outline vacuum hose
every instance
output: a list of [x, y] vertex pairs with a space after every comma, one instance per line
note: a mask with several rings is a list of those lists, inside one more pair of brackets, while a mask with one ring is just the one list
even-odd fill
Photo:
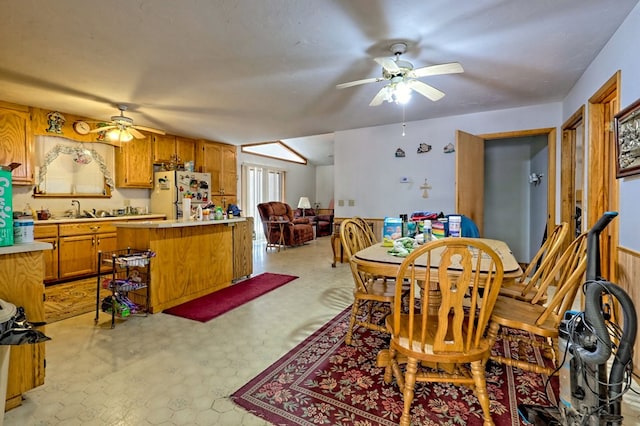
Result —
[[586, 283], [585, 320], [591, 327], [597, 338], [597, 344], [594, 352], [578, 345], [573, 345], [574, 354], [584, 362], [594, 365], [604, 365], [608, 360], [612, 351], [611, 339], [607, 329], [601, 307], [602, 292], [613, 295], [619, 302], [623, 315], [623, 329], [618, 349], [614, 358], [609, 376], [609, 389], [608, 394], [611, 405], [610, 414], [621, 415], [619, 399], [622, 395], [625, 370], [631, 359], [637, 331], [637, 317], [634, 305], [628, 294], [620, 287], [608, 281], [592, 281]]

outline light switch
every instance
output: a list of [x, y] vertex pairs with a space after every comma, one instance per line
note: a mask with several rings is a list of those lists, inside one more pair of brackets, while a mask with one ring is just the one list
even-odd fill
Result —
[[348, 205], [351, 207], [355, 206], [355, 200], [348, 200]]
[[338, 206], [344, 206], [344, 200], [338, 200]]

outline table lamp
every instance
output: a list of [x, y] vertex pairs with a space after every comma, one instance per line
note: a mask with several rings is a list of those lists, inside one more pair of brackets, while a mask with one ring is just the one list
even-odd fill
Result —
[[308, 197], [300, 197], [299, 202], [297, 207], [300, 209], [302, 209], [303, 215], [304, 218], [305, 216], [305, 209], [307, 209], [311, 208], [311, 205]]

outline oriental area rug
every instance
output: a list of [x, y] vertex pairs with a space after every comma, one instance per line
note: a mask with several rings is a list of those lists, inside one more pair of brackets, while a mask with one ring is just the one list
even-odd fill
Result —
[[270, 273], [263, 273], [256, 276], [237, 283], [215, 292], [163, 311], [165, 313], [201, 322], [206, 322], [262, 295], [288, 283], [299, 277], [290, 275]]
[[[402, 396], [395, 381], [390, 384], [383, 383], [384, 369], [376, 367], [376, 355], [379, 350], [388, 347], [389, 337], [385, 334], [360, 328], [354, 331], [353, 347], [344, 343], [351, 308], [348, 308], [231, 396], [232, 401], [250, 412], [276, 425], [354, 425], [358, 426], [397, 425], [403, 406]], [[557, 406], [558, 384], [557, 376], [548, 381], [545, 375], [530, 373], [489, 361], [487, 365], [487, 383], [493, 420], [498, 426], [524, 425], [517, 413], [517, 404]], [[482, 411], [474, 392], [466, 387], [447, 384], [418, 383], [412, 407], [412, 424], [440, 426], [482, 425]], [[497, 341], [492, 351], [508, 355], [515, 350], [508, 342]], [[539, 352], [532, 348], [529, 355], [540, 362], [544, 362]]]
[[96, 299], [97, 283], [96, 278], [89, 278], [66, 283], [51, 285], [45, 287], [45, 300], [44, 304], [45, 314], [45, 322], [51, 323], [96, 310]]

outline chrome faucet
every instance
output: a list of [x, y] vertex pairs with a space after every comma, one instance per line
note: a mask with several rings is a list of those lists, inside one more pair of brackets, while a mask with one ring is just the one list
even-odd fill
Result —
[[71, 202], [72, 206], [76, 205], [77, 203], [76, 213], [75, 217], [80, 217], [81, 212], [80, 208], [81, 209], [79, 200], [72, 199]]

